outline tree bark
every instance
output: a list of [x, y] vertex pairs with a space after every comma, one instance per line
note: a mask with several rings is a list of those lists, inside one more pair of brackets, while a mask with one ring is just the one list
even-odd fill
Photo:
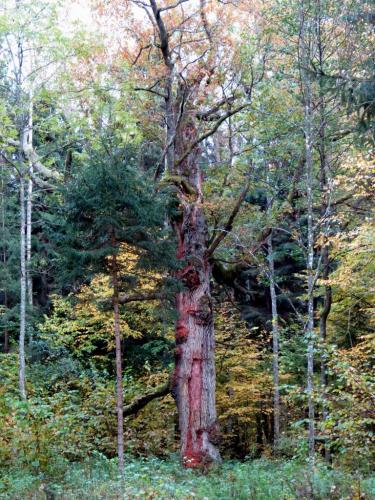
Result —
[[[32, 203], [33, 183], [31, 178], [28, 179], [27, 200], [27, 204], [26, 233], [26, 260], [27, 264], [26, 268], [27, 276], [27, 290], [28, 304], [31, 308], [33, 305], [33, 286], [31, 272], [31, 244], [32, 222]], [[31, 165], [29, 171], [32, 172], [32, 167]]]
[[[323, 305], [320, 312], [319, 323], [319, 332], [322, 351], [320, 357], [320, 379], [322, 395], [322, 411], [323, 425], [328, 416], [326, 401], [327, 393], [327, 370], [325, 358], [325, 354], [327, 331], [327, 320], [331, 309], [332, 299], [332, 291], [330, 285], [324, 284], [324, 290]], [[322, 200], [321, 205], [321, 217], [328, 218], [329, 204], [327, 198], [327, 160], [325, 148], [325, 130], [324, 107], [324, 101], [321, 101], [321, 108], [320, 139], [319, 149], [320, 157], [320, 188]], [[321, 277], [325, 282], [329, 277], [329, 250], [327, 241], [328, 223], [323, 226], [324, 234], [324, 239], [321, 252], [322, 262], [322, 272]], [[329, 446], [325, 446], [325, 459], [329, 462], [331, 458], [329, 448]]]
[[[181, 188], [180, 192], [181, 214], [180, 219], [173, 222], [178, 241], [178, 251], [177, 256], [183, 263], [183, 267], [177, 274], [183, 288], [176, 296], [176, 304], [177, 310], [175, 368], [172, 380], [172, 393], [176, 400], [179, 416], [179, 425], [181, 436], [181, 456], [183, 464], [187, 467], [205, 466], [221, 458], [217, 447], [219, 435], [215, 403], [215, 373], [213, 311], [210, 286], [211, 267], [207, 253], [208, 238], [207, 227], [202, 205], [202, 173], [199, 166], [200, 150], [196, 147], [191, 153], [179, 166], [176, 174], [184, 178], [195, 191], [195, 195], [188, 193]], [[176, 156], [180, 156], [188, 145], [193, 142], [196, 132], [194, 124], [190, 120], [180, 127], [176, 144]]]
[[122, 360], [121, 341], [119, 317], [119, 299], [118, 270], [116, 255], [113, 255], [112, 260], [112, 275], [113, 297], [114, 326], [116, 358], [116, 387], [117, 429], [117, 440], [118, 462], [120, 474], [123, 475], [124, 471], [124, 443], [123, 420], [123, 393], [122, 370]]
[[[2, 175], [1, 182], [2, 186], [1, 195], [1, 201], [2, 199], [1, 208], [1, 214], [2, 242], [2, 257], [3, 265], [5, 273], [7, 268], [7, 252], [5, 230], [5, 214], [6, 210], [5, 199], [5, 192], [4, 179]], [[5, 324], [4, 328], [3, 341], [3, 353], [9, 353], [9, 334], [7, 326]], [[5, 287], [4, 292], [4, 305], [6, 311], [8, 304], [7, 290]]]
[[26, 398], [25, 364], [25, 340], [26, 318], [26, 263], [25, 240], [26, 213], [25, 212], [25, 182], [22, 174], [20, 177], [20, 322], [19, 345], [19, 387], [21, 398], [25, 400]]
[[[327, 401], [327, 389], [328, 383], [327, 370], [325, 358], [325, 352], [327, 333], [327, 320], [331, 309], [332, 299], [332, 291], [330, 285], [324, 285], [324, 293], [323, 306], [320, 312], [319, 323], [319, 327], [320, 339], [322, 347], [322, 350], [320, 358], [320, 378], [322, 394], [322, 411], [323, 425], [328, 417], [328, 413], [326, 399]], [[322, 250], [322, 264], [323, 268], [322, 277], [325, 281], [329, 276], [329, 251], [326, 245]], [[327, 463], [331, 461], [331, 455], [328, 441], [325, 442], [324, 453]]]
[[[31, 248], [32, 226], [32, 212], [33, 182], [32, 178], [33, 174], [33, 166], [32, 161], [29, 160], [29, 175], [27, 187], [26, 217], [26, 275], [27, 295], [28, 305], [31, 311], [33, 304], [33, 286], [31, 266]], [[28, 128], [26, 136], [26, 141], [29, 148], [33, 148], [33, 113], [32, 92], [30, 92], [29, 112], [28, 123]], [[33, 335], [31, 323], [29, 326], [29, 342], [32, 343], [32, 337]]]
[[[322, 262], [322, 272], [321, 277], [325, 282], [329, 276], [329, 251], [328, 244], [329, 220], [330, 205], [329, 200], [329, 167], [326, 146], [327, 140], [326, 136], [327, 118], [325, 91], [321, 75], [319, 81], [319, 113], [320, 117], [319, 130], [319, 142], [318, 146], [320, 161], [320, 185], [321, 207], [320, 212], [322, 220], [326, 221], [323, 225], [323, 235], [324, 239], [321, 252]], [[327, 396], [327, 370], [325, 358], [326, 341], [327, 333], [327, 320], [331, 309], [332, 297], [331, 285], [324, 284], [324, 292], [323, 305], [320, 312], [319, 323], [319, 329], [321, 346], [320, 365], [320, 377], [322, 396], [322, 413], [323, 425], [327, 419], [328, 415], [326, 400]], [[316, 23], [317, 29], [317, 45], [319, 57], [319, 64], [320, 74], [322, 75], [324, 71], [324, 59], [325, 45], [323, 40], [321, 31], [322, 23], [322, 15], [320, 2], [318, 2], [318, 7]], [[326, 461], [330, 463], [331, 457], [329, 443], [325, 440], [324, 452]]]
[[272, 342], [273, 356], [272, 360], [273, 372], [274, 398], [274, 447], [276, 450], [280, 437], [280, 401], [279, 378], [279, 332], [278, 317], [277, 302], [275, 282], [275, 277], [272, 240], [272, 232], [268, 239], [268, 252], [269, 274], [272, 315]]
[[312, 94], [312, 86], [311, 77], [308, 70], [310, 64], [311, 48], [309, 44], [309, 40], [311, 33], [308, 7], [303, 0], [301, 0], [300, 9], [300, 26], [299, 47], [301, 83], [304, 113], [305, 156], [307, 201], [307, 260], [306, 264], [307, 274], [307, 292], [308, 296], [307, 307], [307, 326], [306, 330], [307, 346], [307, 385], [306, 389], [308, 402], [308, 448], [310, 461], [313, 462], [315, 453], [315, 428], [314, 385], [314, 349], [315, 345], [314, 322], [314, 299], [313, 295], [314, 287], [314, 242], [313, 197], [313, 117]]

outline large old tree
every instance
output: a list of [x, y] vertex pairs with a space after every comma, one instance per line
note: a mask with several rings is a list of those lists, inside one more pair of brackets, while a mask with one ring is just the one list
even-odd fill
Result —
[[215, 377], [213, 309], [211, 295], [211, 269], [213, 252], [231, 228], [247, 188], [241, 194], [226, 224], [210, 238], [204, 210], [203, 185], [205, 174], [202, 170], [203, 146], [227, 120], [248, 106], [254, 79], [246, 84], [240, 72], [236, 72], [235, 63], [236, 54], [228, 32], [231, 22], [229, 14], [235, 11], [222, 5], [218, 8], [213, 2], [202, 0], [198, 3], [181, 0], [175, 3], [165, 2], [159, 4], [154, 0], [142, 2], [136, 0], [127, 3], [124, 17], [124, 4], [112, 3], [107, 19], [119, 19], [122, 15], [128, 29], [127, 45], [122, 47], [122, 52], [138, 72], [139, 79], [135, 90], [149, 95], [152, 103], [160, 112], [154, 119], [165, 131], [164, 149], [156, 167], [155, 180], [175, 186], [179, 207], [178, 214], [171, 221], [177, 240], [177, 256], [182, 265], [176, 276], [181, 285], [176, 297], [177, 317], [175, 335], [175, 368], [171, 378], [171, 391], [177, 403], [181, 441], [181, 457], [185, 466], [194, 467], [220, 460], [218, 445], [219, 432], [215, 404]]

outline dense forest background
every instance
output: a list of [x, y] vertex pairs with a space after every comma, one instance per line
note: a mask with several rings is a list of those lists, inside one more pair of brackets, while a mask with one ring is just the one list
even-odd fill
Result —
[[116, 0], [75, 3], [46, 0], [3, 0], [0, 13], [0, 496], [7, 498], [374, 498], [374, 429], [374, 232], [375, 9], [368, 0], [214, 0]]

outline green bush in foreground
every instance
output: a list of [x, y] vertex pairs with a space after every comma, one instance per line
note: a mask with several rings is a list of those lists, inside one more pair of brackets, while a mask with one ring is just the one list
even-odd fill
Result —
[[322, 464], [317, 464], [312, 475], [308, 471], [306, 464], [294, 461], [282, 462], [260, 460], [240, 462], [226, 462], [218, 469], [204, 475], [196, 471], [182, 469], [177, 460], [165, 461], [153, 458], [143, 460], [127, 458], [123, 485], [119, 476], [116, 461], [98, 456], [83, 463], [71, 464], [60, 480], [50, 480], [42, 476], [25, 474], [21, 471], [2, 471], [0, 478], [0, 497], [12, 499], [43, 499], [47, 498], [62, 499], [187, 499], [249, 499], [256, 500], [301, 499], [308, 498], [312, 488], [314, 499], [375, 499], [375, 478], [365, 478], [329, 468]]

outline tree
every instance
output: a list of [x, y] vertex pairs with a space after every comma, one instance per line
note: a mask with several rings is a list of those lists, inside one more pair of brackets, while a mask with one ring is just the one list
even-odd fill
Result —
[[[177, 402], [181, 440], [181, 458], [186, 467], [196, 467], [220, 460], [217, 444], [218, 428], [215, 405], [215, 375], [213, 313], [210, 282], [213, 253], [231, 230], [248, 186], [242, 192], [227, 220], [210, 241], [204, 207], [202, 152], [203, 145], [227, 120], [246, 108], [249, 104], [252, 90], [261, 76], [255, 72], [249, 82], [242, 78], [241, 70], [237, 72], [235, 38], [223, 23], [222, 9], [230, 16], [235, 11], [221, 5], [217, 8], [212, 1], [202, 1], [197, 9], [184, 1], [160, 5], [154, 0], [147, 2], [130, 1], [124, 4], [113, 1], [109, 7], [101, 5], [101, 17], [110, 23], [112, 32], [116, 32], [114, 16], [120, 17], [126, 12], [129, 37], [136, 33], [131, 24], [139, 15], [144, 21], [144, 30], [135, 37], [136, 51], [133, 44], [126, 46], [120, 40], [121, 54], [126, 56], [130, 64], [136, 65], [138, 78], [134, 91], [148, 93], [151, 105], [161, 110], [165, 136], [155, 175], [156, 180], [175, 186], [181, 213], [171, 221], [178, 243], [177, 258], [182, 262], [182, 268], [176, 275], [183, 288], [176, 296], [177, 321], [176, 326], [176, 357], [172, 392]], [[148, 66], [147, 58], [153, 62]], [[225, 40], [226, 50], [222, 50]]]
[[[2, 158], [14, 172], [19, 182], [20, 265], [19, 332], [19, 385], [21, 397], [26, 400], [25, 349], [25, 338], [27, 326], [27, 302], [31, 310], [33, 303], [33, 285], [31, 265], [32, 243], [32, 210], [33, 184], [36, 180], [42, 186], [45, 178], [58, 178], [59, 174], [45, 166], [34, 149], [33, 138], [33, 103], [35, 96], [41, 93], [45, 82], [51, 77], [52, 67], [56, 70], [57, 62], [62, 60], [63, 45], [59, 30], [53, 24], [56, 18], [56, 5], [51, 1], [43, 2], [43, 7], [27, 1], [5, 2], [1, 15], [1, 40], [3, 47], [1, 62], [6, 68], [2, 75], [4, 86], [3, 92], [7, 121], [1, 132], [1, 144]], [[48, 37], [50, 45], [46, 49], [44, 45]], [[29, 329], [31, 336], [31, 323]]]
[[112, 281], [113, 328], [115, 340], [116, 362], [117, 447], [120, 473], [123, 474], [124, 465], [123, 394], [123, 366], [119, 310], [120, 304], [128, 301], [120, 296], [121, 285], [127, 277], [119, 274], [118, 255], [122, 243], [130, 244], [142, 250], [143, 254], [140, 262], [145, 266], [150, 257], [158, 261], [160, 267], [168, 261], [168, 240], [164, 238], [163, 225], [166, 214], [159, 197], [153, 195], [149, 185], [133, 166], [135, 152], [133, 147], [119, 147], [107, 136], [100, 148], [95, 148], [84, 160], [84, 165], [75, 175], [65, 190], [63, 213], [66, 237], [62, 251], [69, 263], [73, 265], [73, 273], [79, 264], [80, 278], [89, 279], [90, 274], [100, 271], [109, 271]]

